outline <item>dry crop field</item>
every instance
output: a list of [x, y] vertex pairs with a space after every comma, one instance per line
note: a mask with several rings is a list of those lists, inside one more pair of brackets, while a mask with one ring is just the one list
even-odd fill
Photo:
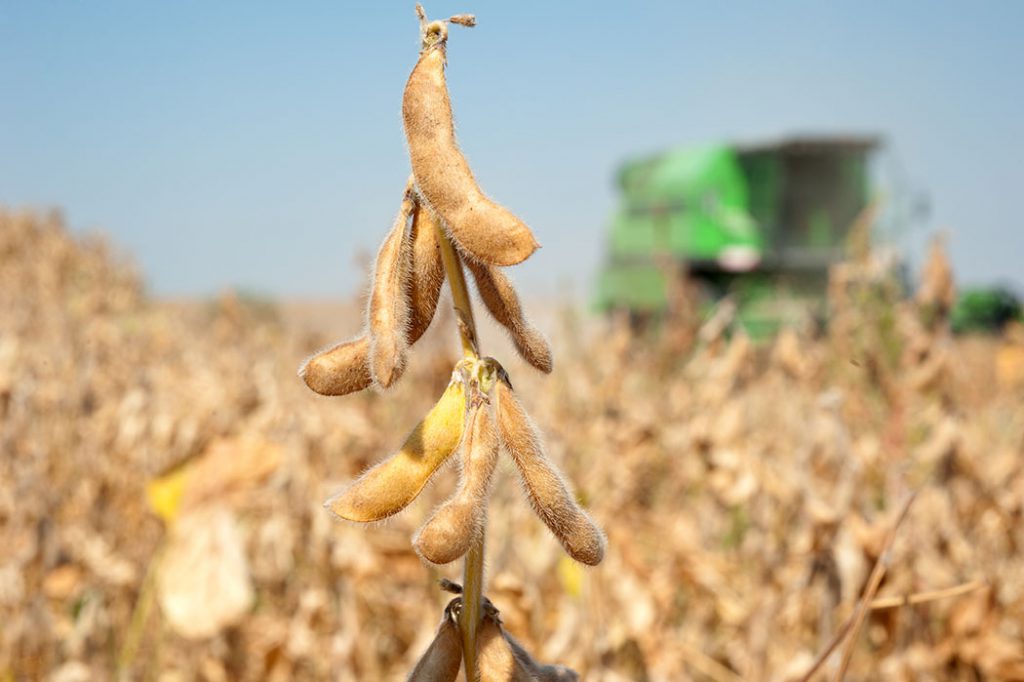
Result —
[[[1020, 340], [951, 339], [941, 323], [942, 284], [924, 287], [919, 301], [897, 301], [870, 256], [837, 268], [830, 296], [834, 313], [824, 333], [789, 331], [765, 348], [751, 343], [724, 313], [699, 326], [679, 320], [658, 335], [638, 336], [623, 325], [566, 311], [541, 322], [555, 351], [555, 371], [545, 378], [524, 365], [510, 365], [527, 408], [546, 434], [550, 454], [576, 486], [579, 499], [608, 534], [607, 554], [595, 569], [574, 564], [524, 503], [510, 464], [500, 464], [490, 512], [487, 591], [511, 633], [541, 659], [569, 664], [586, 680], [800, 680], [861, 603], [864, 607], [846, 677], [850, 680], [1024, 680], [1024, 368]], [[332, 521], [321, 502], [365, 468], [390, 453], [444, 388], [458, 352], [451, 321], [435, 321], [401, 384], [385, 396], [373, 391], [337, 398], [316, 397], [294, 374], [303, 358], [342, 334], [356, 332], [352, 313], [334, 320], [228, 296], [207, 304], [167, 305], [146, 296], [135, 271], [100, 240], [73, 238], [56, 215], [0, 213], [0, 680], [401, 680], [431, 640], [447, 598], [437, 587], [438, 578], [460, 579], [456, 565], [440, 570], [421, 563], [409, 538], [456, 483], [451, 467], [400, 516], [368, 527]], [[813, 679], [832, 679], [845, 652], [841, 644]], [[482, 344], [511, 356], [502, 334], [487, 326]], [[880, 556], [886, 569], [880, 582], [868, 579]], [[904, 519], [897, 525], [898, 510], [917, 491]]]

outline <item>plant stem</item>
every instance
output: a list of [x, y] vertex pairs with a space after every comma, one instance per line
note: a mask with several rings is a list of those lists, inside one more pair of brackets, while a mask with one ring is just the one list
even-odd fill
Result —
[[483, 530], [470, 547], [464, 561], [463, 590], [463, 606], [459, 622], [463, 646], [463, 657], [466, 679], [474, 682], [478, 679], [477, 650], [477, 635], [482, 616], [483, 565], [485, 546], [485, 533]]
[[[477, 632], [481, 621], [483, 578], [483, 565], [485, 546], [485, 529], [473, 542], [464, 561], [462, 608], [459, 620], [466, 680], [474, 682], [478, 679], [477, 652]], [[480, 356], [473, 312], [460, 257], [443, 228], [438, 221], [436, 228], [443, 262], [450, 289], [464, 356], [475, 359]]]
[[462, 266], [460, 257], [443, 228], [438, 222], [436, 226], [443, 264], [450, 287], [456, 319], [465, 357], [476, 359], [479, 355], [474, 317]]

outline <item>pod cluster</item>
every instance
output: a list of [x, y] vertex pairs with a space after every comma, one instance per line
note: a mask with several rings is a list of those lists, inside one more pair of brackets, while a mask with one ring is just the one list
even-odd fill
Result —
[[[403, 99], [403, 118], [413, 173], [406, 183], [397, 215], [377, 254], [363, 334], [313, 355], [299, 371], [309, 388], [324, 395], [345, 395], [374, 385], [385, 390], [396, 383], [403, 373], [409, 348], [419, 340], [433, 319], [446, 273], [456, 272], [461, 284], [461, 262], [467, 263], [482, 301], [495, 320], [506, 328], [518, 352], [531, 365], [544, 372], [552, 371], [552, 352], [542, 334], [528, 322], [512, 282], [500, 268], [523, 262], [538, 246], [526, 224], [482, 193], [457, 143], [445, 75], [448, 22], [472, 27], [476, 20], [470, 15], [458, 15], [445, 21], [428, 22], [419, 6], [422, 52], [406, 86]], [[470, 329], [472, 352], [455, 366], [450, 382], [438, 401], [397, 450], [324, 504], [336, 517], [359, 522], [375, 522], [396, 514], [416, 498], [437, 470], [457, 452], [461, 474], [458, 488], [415, 535], [414, 546], [425, 561], [443, 565], [462, 557], [484, 529], [492, 476], [502, 449], [512, 457], [532, 507], [573, 559], [594, 566], [603, 559], [605, 536], [576, 501], [569, 485], [545, 454], [540, 435], [514, 393], [506, 371], [492, 358], [478, 358]]]
[[[435, 314], [445, 274], [440, 240], [446, 238], [456, 247], [469, 268], [482, 301], [494, 319], [506, 329], [518, 352], [530, 365], [547, 374], [552, 370], [552, 355], [547, 340], [526, 318], [513, 284], [500, 267], [521, 263], [539, 247], [528, 226], [512, 213], [484, 195], [455, 139], [453, 115], [445, 77], [447, 22], [422, 20], [422, 52], [407, 82], [403, 98], [403, 119], [412, 170], [401, 200], [399, 211], [376, 256], [364, 331], [356, 338], [326, 348], [305, 361], [298, 374], [317, 393], [334, 396], [356, 392], [374, 385], [385, 390], [396, 383], [405, 369], [408, 350], [427, 330]], [[470, 15], [456, 15], [447, 21], [471, 27], [475, 21]]]
[[[546, 339], [527, 319], [516, 290], [502, 268], [523, 262], [539, 247], [527, 225], [483, 193], [457, 143], [445, 75], [448, 24], [475, 25], [472, 15], [458, 15], [445, 21], [427, 21], [419, 5], [422, 50], [404, 89], [402, 113], [412, 170], [401, 195], [399, 210], [376, 255], [363, 332], [357, 337], [325, 349], [307, 360], [298, 373], [312, 390], [325, 395], [345, 395], [373, 386], [384, 390], [396, 384], [406, 368], [409, 349], [422, 337], [434, 318], [446, 275], [459, 278], [453, 293], [465, 294], [461, 264], [466, 263], [485, 308], [507, 331], [517, 351], [532, 366], [545, 373], [552, 372], [552, 354]], [[374, 466], [324, 504], [336, 517], [357, 522], [377, 522], [400, 512], [417, 497], [436, 472], [456, 454], [461, 477], [455, 493], [435, 511], [412, 540], [421, 557], [432, 564], [447, 564], [465, 555], [484, 530], [492, 479], [501, 450], [512, 457], [532, 508], [574, 559], [592, 566], [603, 560], [605, 536], [575, 499], [571, 488], [545, 453], [541, 436], [512, 389], [507, 373], [495, 359], [478, 357], [471, 321], [458, 319], [468, 346], [439, 400], [394, 453]]]
[[[564, 666], [538, 663], [504, 628], [499, 612], [486, 596], [483, 600], [483, 616], [477, 641], [477, 660], [481, 682], [575, 682], [580, 678], [576, 672]], [[448, 603], [435, 637], [408, 677], [408, 682], [455, 682], [459, 674], [463, 653], [457, 620], [461, 607], [461, 597], [457, 597]]]
[[447, 564], [465, 555], [474, 540], [483, 532], [492, 478], [500, 451], [511, 456], [531, 506], [573, 559], [592, 566], [602, 561], [606, 545], [603, 533], [576, 500], [571, 488], [545, 453], [540, 434], [519, 401], [503, 368], [494, 358], [464, 359], [457, 365], [442, 396], [394, 454], [372, 467], [353, 483], [327, 501], [325, 506], [339, 518], [360, 522], [380, 521], [401, 511], [418, 496], [436, 471], [458, 451], [461, 476], [456, 492], [436, 510], [416, 534], [412, 544], [423, 559], [434, 564]]
[[[430, 22], [419, 4], [422, 51], [404, 89], [402, 113], [412, 172], [405, 186], [397, 215], [377, 252], [364, 328], [359, 336], [316, 353], [298, 371], [310, 389], [325, 395], [346, 395], [372, 386], [387, 390], [403, 376], [409, 350], [428, 329], [437, 309], [442, 285], [448, 276], [465, 357], [457, 363], [442, 395], [396, 451], [325, 502], [325, 507], [340, 519], [366, 523], [384, 520], [408, 507], [442, 466], [454, 459], [460, 471], [458, 487], [413, 535], [413, 547], [424, 561], [441, 566], [457, 560], [482, 543], [493, 476], [502, 450], [510, 455], [533, 510], [574, 560], [591, 566], [602, 562], [606, 545], [605, 535], [578, 503], [569, 484], [546, 455], [540, 433], [521, 404], [503, 367], [494, 358], [480, 356], [463, 270], [467, 265], [479, 296], [491, 316], [506, 329], [518, 353], [533, 367], [548, 374], [552, 371], [552, 352], [544, 336], [528, 321], [513, 283], [501, 268], [522, 263], [539, 247], [526, 223], [483, 193], [457, 143], [445, 72], [448, 24], [474, 26], [471, 14]], [[459, 632], [460, 596], [448, 605], [434, 639], [408, 678], [415, 681], [457, 680], [463, 659], [463, 646], [476, 646], [476, 652], [466, 652], [467, 675], [476, 670], [482, 682], [518, 680], [576, 680], [579, 676], [565, 667], [538, 664], [504, 629], [496, 609], [485, 597], [478, 631]]]
[[374, 384], [386, 389], [396, 382], [404, 370], [408, 348], [418, 341], [429, 326], [436, 311], [444, 278], [444, 271], [439, 248], [439, 233], [434, 215], [419, 202], [411, 178], [405, 189], [399, 212], [377, 255], [364, 332], [356, 338], [330, 347], [309, 358], [298, 372], [311, 389], [323, 395], [334, 396], [357, 392]]

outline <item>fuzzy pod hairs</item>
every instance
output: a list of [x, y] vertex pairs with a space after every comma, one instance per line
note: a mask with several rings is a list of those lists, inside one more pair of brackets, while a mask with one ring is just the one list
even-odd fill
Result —
[[427, 330], [435, 315], [445, 275], [440, 249], [438, 220], [431, 210], [421, 201], [417, 201], [412, 220], [410, 253], [412, 274], [407, 283], [406, 293], [410, 310], [409, 323], [407, 329], [407, 342], [409, 346], [415, 344]]
[[538, 430], [507, 383], [500, 381], [495, 385], [499, 431], [502, 444], [511, 456], [519, 472], [523, 486], [533, 509], [573, 559], [588, 565], [597, 565], [603, 558], [606, 546], [604, 534], [577, 502], [564, 478], [545, 453]]
[[367, 326], [370, 336], [369, 366], [374, 382], [383, 388], [388, 388], [395, 383], [404, 371], [408, 346], [407, 338], [410, 310], [408, 295], [409, 282], [411, 277], [410, 265], [411, 247], [408, 231], [408, 223], [415, 206], [415, 200], [410, 179], [397, 216], [377, 255], [373, 278], [373, 284], [367, 312]]
[[541, 333], [529, 323], [521, 306], [519, 298], [510, 279], [497, 267], [467, 260], [467, 265], [473, 276], [480, 297], [495, 320], [506, 328], [519, 354], [532, 366], [544, 373], [550, 373], [553, 368], [552, 352], [547, 341]]
[[298, 373], [309, 388], [322, 395], [333, 396], [345, 395], [365, 389], [372, 384], [368, 361], [370, 344], [369, 337], [364, 334], [352, 340], [337, 344], [315, 354], [304, 362]]
[[[380, 263], [375, 270], [374, 296], [371, 300], [371, 309], [376, 298], [384, 309], [390, 308], [389, 320], [381, 320], [377, 335], [365, 332], [357, 338], [337, 344], [310, 357], [299, 370], [299, 375], [310, 388], [319, 394], [331, 396], [345, 395], [363, 390], [374, 383], [374, 373], [382, 387], [392, 386], [399, 377], [404, 366], [406, 350], [418, 341], [429, 327], [435, 315], [444, 279], [444, 272], [439, 248], [437, 219], [429, 208], [413, 197], [412, 224], [405, 241], [405, 255], [399, 254], [399, 264], [405, 258], [408, 276], [404, 277], [403, 292], [377, 292], [376, 280], [381, 278], [382, 270]], [[396, 223], [381, 249], [383, 253], [399, 226], [396, 218]], [[371, 354], [371, 341], [374, 337], [378, 343], [373, 347], [377, 352], [376, 357]], [[371, 357], [375, 357], [376, 372], [371, 372]], [[399, 220], [407, 209], [404, 199]], [[404, 332], [404, 342], [394, 335]], [[376, 318], [372, 311], [367, 317]], [[391, 296], [390, 305], [385, 296]]]
[[486, 520], [486, 510], [492, 477], [496, 466], [499, 452], [499, 442], [492, 408], [488, 402], [481, 400], [472, 408], [466, 420], [466, 429], [462, 443], [462, 470], [459, 487], [455, 494], [440, 506], [415, 536], [413, 545], [422, 558], [433, 564], [447, 564], [465, 555], [473, 541], [483, 533]]
[[334, 514], [347, 520], [359, 522], [379, 521], [399, 512], [415, 499], [438, 469], [458, 447], [462, 436], [466, 406], [464, 384], [458, 372], [453, 372], [453, 378], [437, 403], [409, 435], [400, 449], [390, 457], [372, 467], [348, 487], [328, 500], [324, 506]]

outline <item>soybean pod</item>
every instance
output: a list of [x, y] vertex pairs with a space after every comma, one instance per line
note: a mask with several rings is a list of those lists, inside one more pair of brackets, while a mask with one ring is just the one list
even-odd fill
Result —
[[415, 182], [422, 197], [441, 218], [459, 247], [472, 259], [491, 264], [507, 266], [521, 263], [539, 247], [529, 228], [512, 213], [487, 197], [480, 188], [456, 140], [451, 105], [445, 77], [447, 28], [443, 22], [433, 22], [425, 28], [428, 33], [433, 32], [406, 84], [403, 99], [403, 120]]

